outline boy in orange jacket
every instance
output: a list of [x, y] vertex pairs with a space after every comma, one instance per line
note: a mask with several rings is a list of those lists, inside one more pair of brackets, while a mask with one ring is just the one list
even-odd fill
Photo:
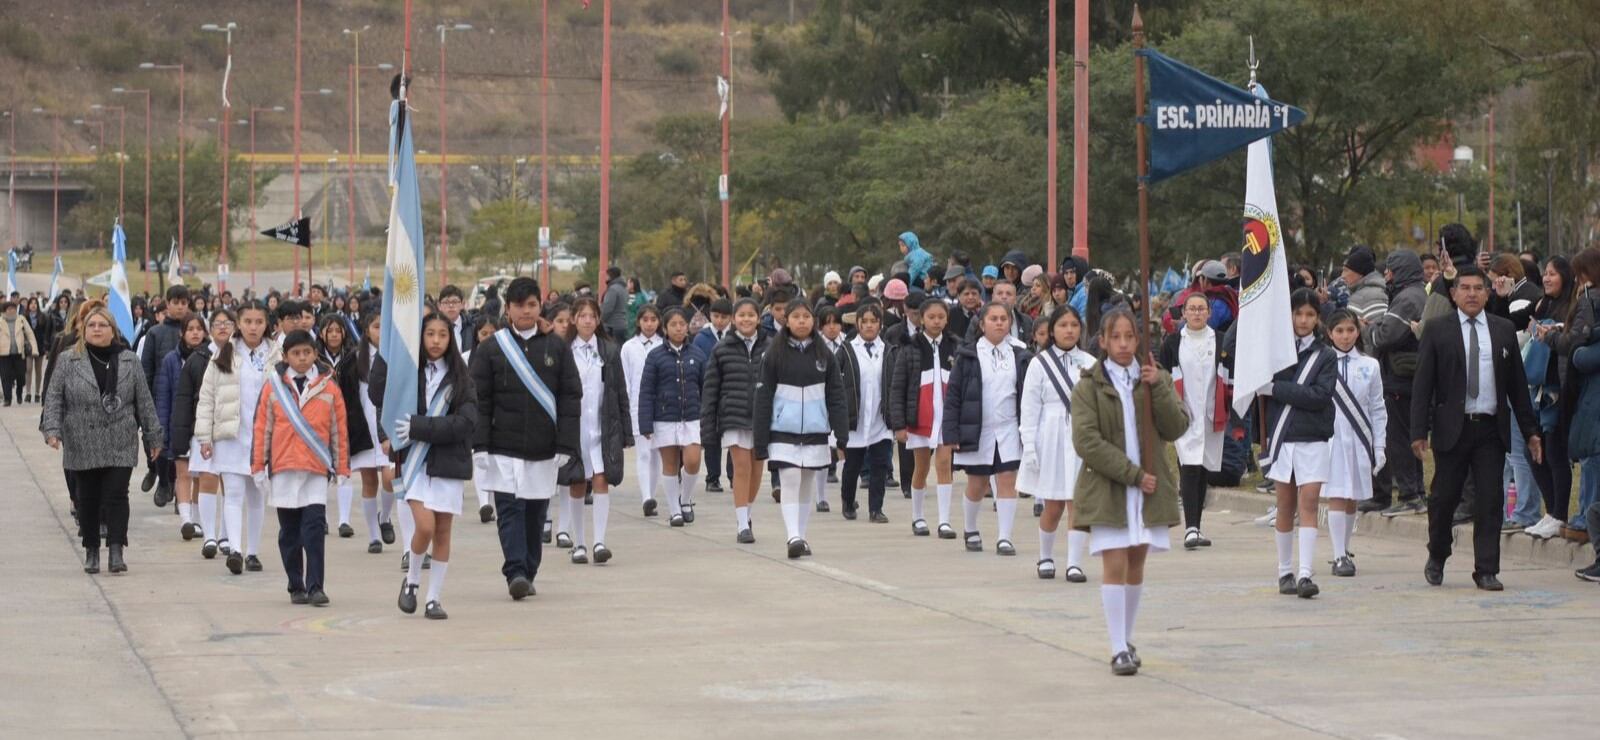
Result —
[[315, 343], [308, 331], [294, 330], [284, 337], [282, 351], [286, 362], [278, 364], [261, 396], [255, 418], [251, 469], [257, 485], [277, 511], [280, 527], [278, 545], [287, 577], [291, 603], [325, 607], [330, 601], [324, 590], [324, 540], [327, 533], [326, 504], [329, 490], [349, 477], [349, 456], [345, 409], [342, 393], [329, 367], [318, 362]]

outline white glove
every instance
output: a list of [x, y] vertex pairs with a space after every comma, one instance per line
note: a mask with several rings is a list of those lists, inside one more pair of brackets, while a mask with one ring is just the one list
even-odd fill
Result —
[[1376, 465], [1373, 471], [1375, 474], [1384, 469], [1387, 461], [1385, 453], [1379, 452], [1376, 457]]
[[394, 434], [393, 436], [397, 444], [393, 447], [402, 448], [410, 444], [410, 416], [396, 420]]
[[571, 461], [571, 456], [561, 453], [557, 453], [553, 458], [558, 469], [566, 466]]
[[266, 495], [270, 488], [270, 478], [268, 472], [264, 470], [252, 474], [253, 480], [259, 492]]

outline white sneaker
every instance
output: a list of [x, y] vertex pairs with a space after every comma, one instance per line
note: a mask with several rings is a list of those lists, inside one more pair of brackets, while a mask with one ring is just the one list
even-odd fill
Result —
[[1549, 539], [1554, 537], [1559, 534], [1562, 524], [1559, 520], [1547, 514], [1537, 524], [1522, 531], [1527, 534], [1539, 539]]
[[1265, 514], [1254, 519], [1255, 526], [1267, 527], [1272, 526], [1275, 522], [1277, 515], [1277, 506], [1271, 506]]

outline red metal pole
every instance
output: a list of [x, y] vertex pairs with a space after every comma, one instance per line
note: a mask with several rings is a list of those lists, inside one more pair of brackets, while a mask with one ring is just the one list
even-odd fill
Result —
[[1488, 143], [1487, 150], [1488, 172], [1488, 229], [1487, 236], [1484, 242], [1484, 252], [1494, 253], [1495, 235], [1495, 159], [1494, 151], [1495, 131], [1495, 114], [1494, 105], [1491, 100], [1488, 111]]
[[[295, 47], [295, 73], [293, 105], [293, 218], [299, 219], [301, 208], [301, 190], [300, 186], [301, 164], [301, 128], [302, 62], [301, 56], [302, 8], [303, 0], [296, 0]], [[290, 291], [290, 295], [298, 295], [300, 267], [300, 249], [297, 245], [294, 249], [294, 262], [293, 281]]]
[[601, 182], [599, 225], [599, 263], [596, 274], [603, 276], [609, 265], [609, 227], [611, 160], [612, 118], [611, 106], [612, 56], [611, 46], [612, 0], [603, 0], [602, 47], [600, 176]]
[[441, 288], [448, 283], [448, 270], [447, 266], [448, 254], [448, 191], [447, 187], [448, 175], [446, 88], [446, 56], [445, 29], [440, 29], [439, 109], [441, 174], [440, 181], [440, 248], [439, 271]]
[[258, 239], [255, 206], [256, 152], [255, 125], [256, 114], [259, 109], [252, 107], [249, 119], [250, 141], [250, 149], [251, 155], [249, 171], [249, 220], [251, 233], [250, 240], [250, 267], [251, 291], [254, 292], [256, 288], [256, 243]]
[[[1047, 155], [1046, 159], [1047, 181], [1047, 271], [1058, 270], [1057, 253], [1058, 219], [1058, 88], [1057, 59], [1057, 0], [1048, 0], [1047, 116]], [[1077, 0], [1078, 4], [1083, 4], [1085, 0]]]
[[[721, 245], [721, 285], [732, 288], [731, 266], [731, 173], [730, 142], [732, 82], [731, 77], [731, 63], [732, 45], [730, 11], [730, 0], [722, 0], [722, 57], [721, 62], [722, 76], [729, 88], [728, 95], [729, 107], [721, 116], [721, 159], [722, 181], [719, 185], [719, 194], [722, 224]], [[724, 187], [730, 191], [725, 195], [721, 192]]]
[[355, 235], [354, 210], [354, 199], [353, 195], [356, 135], [354, 94], [357, 88], [356, 81], [358, 67], [352, 64], [349, 76], [349, 91], [347, 95], [347, 106], [349, 110], [349, 149], [347, 149], [347, 212], [349, 260], [347, 282], [353, 286], [354, 280]]
[[[549, 228], [549, 193], [547, 133], [548, 57], [548, 8], [549, 0], [541, 0], [541, 16], [540, 103], [540, 131], [541, 193], [540, 197], [541, 215], [541, 234]], [[541, 258], [541, 273], [540, 284], [547, 290], [549, 286], [550, 259], [549, 250], [537, 241]]]
[[60, 122], [59, 115], [53, 115], [52, 120], [53, 134], [52, 157], [53, 195], [52, 242], [52, 260], [58, 255], [59, 249], [58, 235], [59, 219], [59, 170]]
[[144, 276], [144, 292], [149, 295], [151, 275], [149, 269], [150, 257], [150, 232], [151, 228], [150, 215], [151, 183], [151, 111], [150, 90], [144, 90], [146, 112], [145, 129], [144, 176]]
[[178, 143], [178, 252], [180, 268], [184, 260], [185, 250], [185, 228], [186, 224], [185, 211], [185, 165], [186, 155], [184, 131], [185, 121], [185, 64], [178, 64], [180, 80], [180, 88], [179, 92], [180, 102], [179, 124], [177, 133]]
[[[1089, 220], [1088, 208], [1089, 108], [1088, 70], [1089, 52], [1089, 0], [1074, 0], [1074, 132], [1073, 136], [1074, 156], [1073, 254], [1086, 260], [1089, 256], [1088, 229]], [[1081, 281], [1085, 276], [1077, 276]]]

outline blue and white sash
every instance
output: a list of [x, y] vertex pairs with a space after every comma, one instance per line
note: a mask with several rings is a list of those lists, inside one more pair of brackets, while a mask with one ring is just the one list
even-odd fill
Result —
[[1043, 367], [1046, 377], [1050, 380], [1069, 415], [1072, 411], [1071, 397], [1075, 384], [1068, 374], [1063, 355], [1058, 355], [1052, 347], [1039, 355], [1044, 359]]
[[[1263, 470], [1269, 469], [1275, 462], [1282, 446], [1282, 436], [1294, 407], [1286, 403], [1281, 403], [1277, 419], [1272, 421], [1272, 431], [1262, 447], [1262, 453], [1257, 462]], [[1314, 351], [1302, 369], [1295, 382], [1299, 385], [1305, 385], [1318, 365], [1322, 355], [1321, 351]]]
[[1338, 377], [1333, 398], [1334, 402], [1340, 413], [1344, 415], [1359, 442], [1365, 451], [1370, 464], [1376, 469], [1377, 461], [1371, 421], [1343, 377]]
[[548, 415], [553, 423], [558, 419], [554, 395], [543, 381], [537, 376], [509, 328], [505, 328], [496, 332], [494, 336], [512, 368], [524, 386]]
[[[298, 394], [287, 386], [279, 373], [273, 372], [269, 375], [273, 393], [298, 436], [317, 457], [330, 474], [335, 470], [335, 464], [328, 443], [316, 434], [301, 410]], [[326, 378], [321, 378], [320, 382], [326, 382]]]
[[[393, 482], [393, 487], [402, 500], [406, 499], [405, 494], [422, 470], [431, 447], [431, 442], [415, 441], [408, 446], [408, 453], [399, 478]], [[430, 403], [426, 413], [428, 417], [442, 417], [448, 408], [453, 386], [444, 386], [439, 389]]]

